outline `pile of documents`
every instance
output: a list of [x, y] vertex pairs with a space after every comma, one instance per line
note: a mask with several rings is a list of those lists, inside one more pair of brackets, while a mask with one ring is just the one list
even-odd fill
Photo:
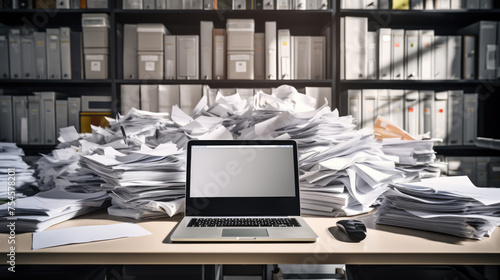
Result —
[[[24, 196], [23, 192], [27, 187], [36, 185], [36, 179], [34, 176], [34, 171], [28, 164], [23, 161], [24, 151], [13, 143], [0, 142], [0, 185], [2, 186], [0, 189], [0, 200], [11, 200], [12, 196], [9, 194], [15, 194], [15, 197], [22, 197]], [[10, 190], [9, 187], [13, 187]]]
[[392, 184], [389, 190], [385, 193], [383, 202], [377, 211], [377, 223], [443, 233], [467, 238], [480, 239], [491, 234], [500, 224], [500, 218], [498, 214], [500, 210], [500, 188], [478, 188], [474, 186], [467, 176], [455, 176], [423, 179], [419, 182], [410, 183]]
[[109, 195], [104, 191], [90, 193], [70, 192], [62, 188], [57, 187], [47, 191], [41, 192], [33, 196], [17, 199], [13, 208], [6, 204], [0, 205], [0, 232], [8, 232], [12, 229], [8, 228], [14, 220], [15, 227], [15, 232], [19, 233], [24, 232], [28, 232], [41, 231], [52, 225], [65, 221], [74, 217], [104, 208], [108, 206]]

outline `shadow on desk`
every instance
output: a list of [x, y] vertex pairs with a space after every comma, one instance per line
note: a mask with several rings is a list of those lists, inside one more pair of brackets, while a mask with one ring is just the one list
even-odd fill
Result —
[[390, 280], [398, 280], [402, 279], [409, 280], [419, 280], [423, 279], [428, 280], [443, 280], [447, 279], [452, 280], [492, 280], [498, 278], [487, 278], [484, 276], [485, 271], [478, 272], [484, 269], [484, 267], [474, 267], [465, 265], [461, 266], [434, 266], [424, 265], [420, 266], [406, 265], [384, 265], [380, 266], [370, 265], [346, 265], [346, 275], [348, 280], [375, 280], [379, 279]]

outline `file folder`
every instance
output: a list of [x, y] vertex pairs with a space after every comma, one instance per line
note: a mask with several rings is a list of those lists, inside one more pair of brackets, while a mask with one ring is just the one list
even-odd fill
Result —
[[367, 45], [368, 19], [359, 17], [345, 17], [345, 50], [346, 54], [345, 59], [346, 75], [346, 79], [367, 79]]
[[307, 80], [312, 78], [312, 67], [313, 63], [311, 62], [312, 54], [312, 36], [293, 36], [293, 49], [294, 53], [292, 57], [294, 61], [293, 64], [294, 65], [293, 69], [293, 78], [297, 80], [303, 80], [301, 79]]
[[164, 61], [165, 75], [165, 79], [170, 80], [176, 79], [177, 75], [176, 69], [177, 65], [176, 57], [177, 55], [176, 47], [177, 45], [177, 40], [176, 35], [165, 35], [164, 40], [165, 45], [164, 48], [164, 55], [165, 63]]
[[290, 59], [291, 59], [290, 36], [290, 29], [279, 29], [278, 32], [278, 62], [279, 60], [278, 67], [278, 78], [282, 80], [287, 80], [291, 79], [291, 66], [290, 68], [291, 63]]
[[200, 72], [202, 80], [212, 80], [213, 78], [212, 72], [213, 62], [213, 38], [214, 26], [213, 22], [209, 21], [200, 21], [200, 68], [201, 66]]
[[36, 96], [28, 96], [28, 143], [31, 145], [39, 145], [43, 144], [41, 134], [41, 124], [40, 120], [41, 118], [40, 113], [41, 115], [40, 106], [40, 96], [34, 95]]
[[463, 102], [464, 96], [463, 91], [459, 90], [453, 90], [448, 92], [448, 125], [447, 123], [448, 132], [447, 145], [463, 145], [463, 121], [464, 123], [463, 115], [464, 111]]
[[2, 129], [0, 129], [0, 142], [14, 142], [14, 134], [13, 129], [14, 131], [13, 108], [12, 97], [7, 95], [0, 95], [0, 117], [2, 120], [1, 125]]
[[80, 112], [81, 133], [92, 133], [91, 125], [96, 126], [98, 126], [104, 128], [109, 126], [109, 122], [106, 119], [106, 117], [112, 117], [112, 113], [110, 112]]
[[463, 138], [463, 145], [474, 145], [477, 137], [478, 115], [478, 93], [465, 93], [464, 96], [464, 103], [463, 101], [464, 108], [463, 117], [464, 115], [463, 130], [464, 133]]
[[28, 125], [27, 96], [13, 96], [12, 99], [13, 103], [14, 123], [14, 136], [16, 144], [28, 144]]
[[48, 79], [61, 79], [61, 65], [60, 42], [60, 30], [57, 28], [46, 28], [46, 38], [47, 48], [46, 46], [47, 54], [47, 75]]
[[47, 61], [46, 38], [46, 33], [44, 32], [35, 32], [34, 34], [35, 46], [35, 78], [38, 79], [47, 79]]
[[101, 49], [97, 48], [93, 49], [89, 48], [84, 50], [85, 70], [85, 79], [108, 79], [108, 64], [109, 58], [108, 49], [106, 48]]
[[465, 28], [460, 31], [461, 34], [468, 35], [473, 35], [477, 36], [478, 56], [478, 70], [477, 75], [478, 79], [496, 79], [496, 52], [498, 52], [497, 48], [498, 48], [496, 39], [498, 31], [497, 22], [491, 21], [480, 21]]
[[170, 114], [171, 116], [172, 110], [172, 106], [176, 105], [179, 106], [180, 104], [180, 86], [178, 85], [158, 85], [158, 96], [159, 112], [166, 112]]
[[0, 61], [2, 61], [5, 63], [0, 63], [0, 79], [8, 79], [10, 78], [10, 74], [9, 67], [10, 67], [9, 60], [9, 41], [6, 35], [0, 35]]
[[186, 79], [199, 79], [199, 35], [177, 35], [177, 79], [183, 80]]
[[448, 40], [447, 45], [448, 50], [447, 51], [447, 79], [458, 80], [461, 78], [462, 62], [462, 36], [448, 36], [447, 39]]
[[416, 80], [420, 79], [419, 76], [419, 71], [418, 67], [419, 61], [419, 54], [418, 50], [419, 46], [419, 30], [406, 30], [405, 35], [405, 79], [410, 80]]
[[435, 36], [434, 39], [434, 80], [445, 80], [447, 77], [447, 53], [448, 49], [447, 44], [447, 36]]
[[143, 110], [153, 112], [159, 112], [158, 85], [140, 85], [140, 87], [141, 110]]
[[404, 128], [405, 122], [405, 113], [404, 109], [405, 107], [404, 102], [405, 104], [405, 97], [404, 99], [405, 94], [404, 90], [400, 90], [392, 89], [390, 91], [390, 99], [391, 97], [390, 106], [391, 110], [390, 114], [390, 118], [393, 122], [394, 124], [399, 126], [400, 128]]
[[40, 120], [41, 126], [41, 135], [43, 140], [43, 144], [48, 145], [52, 145], [56, 144], [55, 115], [55, 102], [57, 95], [55, 92], [38, 92], [34, 94], [40, 96], [40, 108], [41, 116]]
[[110, 29], [109, 20], [109, 15], [101, 13], [97, 13], [95, 14], [82, 14], [82, 23], [83, 41], [83, 45], [85, 49], [90, 48], [109, 48], [109, 27]]
[[164, 55], [163, 51], [159, 51], [155, 52], [152, 51], [144, 52], [139, 51], [138, 56], [138, 64], [139, 70], [138, 74], [139, 76], [138, 78], [142, 80], [163, 80], [164, 74]]
[[391, 120], [391, 99], [390, 90], [388, 89], [378, 89], [377, 92], [377, 99], [376, 97], [377, 105], [377, 117], [380, 116], [385, 118]]
[[414, 135], [419, 135], [419, 94], [417, 90], [405, 90], [405, 129], [409, 134]]
[[227, 79], [233, 79], [254, 80], [254, 55], [253, 51], [231, 51], [227, 50]]
[[373, 89], [363, 89], [362, 92], [362, 128], [368, 128], [373, 129], [377, 115], [377, 90]]
[[393, 80], [404, 80], [404, 71], [405, 49], [405, 45], [404, 47], [405, 42], [404, 37], [405, 39], [405, 29], [392, 29], [392, 45], [391, 66], [392, 64], [391, 71], [391, 76]]
[[433, 51], [434, 43], [434, 30], [419, 30], [419, 51], [418, 49], [419, 56], [419, 76], [421, 80], [434, 80], [434, 55]]
[[72, 70], [71, 59], [72, 55], [71, 50], [71, 31], [69, 27], [61, 27], [60, 29], [61, 57], [61, 75], [62, 79], [72, 79]]
[[138, 60], [137, 56], [138, 52], [138, 39], [137, 24], [124, 24], [123, 49], [123, 77], [125, 80], [134, 79], [138, 79]]
[[266, 61], [265, 59], [266, 67], [266, 80], [277, 80], [277, 49], [276, 51], [277, 45], [277, 26], [275, 21], [266, 21], [265, 24], [265, 33], [266, 55]]
[[395, 10], [408, 10], [409, 8], [409, 4], [410, 0], [392, 0], [392, 9]]
[[254, 51], [254, 39], [255, 21], [252, 19], [228, 19], [226, 24], [227, 44], [227, 51]]
[[[446, 91], [435, 92], [435, 126], [434, 130], [433, 137], [443, 140], [442, 145], [446, 145], [448, 140], [447, 138], [448, 130], [447, 126], [449, 125], [447, 121], [448, 117], [448, 92]], [[436, 142], [438, 146], [440, 142]]]
[[419, 134], [429, 133], [431, 137], [433, 137], [434, 125], [433, 126], [434, 120], [434, 115], [435, 111], [434, 104], [435, 100], [434, 91], [430, 90], [421, 90], [419, 93], [420, 104], [419, 121]]
[[11, 79], [20, 79], [22, 76], [22, 69], [21, 46], [21, 35], [19, 29], [10, 28], [8, 37], [9, 39], [9, 65], [10, 65], [9, 69]]
[[362, 90], [358, 89], [351, 89], [347, 91], [347, 114], [352, 116], [355, 120], [356, 124], [356, 129], [358, 129], [362, 128], [363, 119], [362, 118]]
[[367, 79], [371, 79], [374, 80], [378, 78], [378, 68], [379, 64], [378, 61], [378, 33], [376, 32], [367, 32]]
[[22, 68], [21, 66], [22, 72], [22, 78], [27, 79], [35, 79], [35, 55], [34, 36], [33, 31], [29, 31], [24, 33], [21, 37], [21, 54]]
[[325, 79], [326, 75], [326, 38], [323, 36], [311, 36], [311, 60], [310, 58], [311, 77], [312, 79], [321, 80]]
[[56, 100], [56, 135], [60, 135], [59, 134], [60, 129], [68, 126], [68, 104], [67, 100]]
[[378, 32], [379, 34], [379, 67], [378, 71], [379, 75], [379, 79], [384, 80], [391, 80], [391, 71], [392, 49], [392, 30], [389, 28], [380, 28]]
[[80, 120], [81, 102], [81, 98], [79, 97], [68, 97], [67, 101], [68, 111], [68, 126], [72, 126], [75, 127], [76, 131], [80, 132]]
[[137, 25], [138, 47], [137, 46], [138, 52], [144, 52], [148, 51], [157, 52], [163, 52], [164, 44], [164, 36], [170, 33], [163, 24], [147, 24], [141, 23]]
[[[226, 79], [226, 29], [215, 28], [213, 31], [213, 75], [214, 79], [218, 80], [222, 80]], [[254, 39], [254, 47], [256, 48], [255, 53], [257, 55], [257, 39]], [[254, 61], [254, 67], [257, 62], [257, 58], [254, 55], [255, 63]], [[260, 42], [260, 48], [263, 46], [262, 39], [258, 42]], [[262, 48], [260, 54], [263, 55]], [[261, 61], [263, 67], [264, 60]], [[256, 38], [257, 38], [257, 34], [255, 34]], [[254, 73], [257, 74], [257, 71]]]
[[122, 115], [126, 115], [132, 108], [140, 109], [141, 108], [140, 103], [140, 85], [121, 85], [120, 90], [120, 106], [121, 110], [120, 111]]

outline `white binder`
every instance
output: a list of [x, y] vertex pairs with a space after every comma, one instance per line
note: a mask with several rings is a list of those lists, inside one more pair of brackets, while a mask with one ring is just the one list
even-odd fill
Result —
[[203, 10], [203, 0], [183, 0], [183, 9], [186, 10]]
[[416, 80], [420, 79], [419, 76], [419, 71], [418, 67], [419, 63], [419, 54], [418, 50], [419, 46], [419, 30], [406, 30], [405, 35], [405, 79], [410, 80]]
[[373, 129], [377, 115], [377, 90], [375, 89], [363, 89], [362, 92], [362, 128], [368, 128]]
[[[265, 59], [266, 55], [265, 50], [265, 34], [263, 33], [255, 33], [254, 36], [254, 78], [257, 80], [264, 80], [266, 77], [266, 64]], [[222, 46], [218, 45], [218, 49], [219, 49], [224, 46]]]
[[404, 71], [405, 49], [404, 45], [405, 41], [405, 35], [404, 37], [405, 29], [392, 29], [392, 49], [391, 54], [391, 76], [393, 80], [404, 80]]
[[368, 32], [367, 35], [367, 79], [371, 79], [374, 80], [378, 78], [378, 69], [379, 65], [378, 60], [378, 33], [376, 32]]
[[68, 105], [67, 100], [56, 100], [56, 133], [58, 137], [60, 129], [68, 126]]
[[56, 3], [56, 8], [59, 9], [70, 9], [70, 0], [59, 0], [55, 1]]
[[177, 79], [199, 79], [199, 35], [177, 35]]
[[291, 10], [292, 6], [291, 4], [292, 0], [275, 0], [276, 2], [276, 10]]
[[380, 80], [391, 80], [391, 71], [392, 49], [392, 30], [389, 28], [380, 28], [378, 32], [379, 34], [379, 54], [378, 58], [379, 62], [379, 67], [378, 71]]
[[123, 78], [127, 80], [130, 79], [138, 79], [138, 56], [137, 58], [138, 50], [138, 39], [137, 24], [124, 24], [123, 49]]
[[[447, 145], [447, 135], [448, 131], [447, 127], [448, 125], [447, 121], [448, 117], [448, 92], [446, 91], [435, 92], [435, 126], [433, 136], [435, 138], [442, 139], [441, 144]], [[435, 143], [439, 146], [439, 141]]]
[[0, 63], [0, 79], [7, 79], [10, 77], [9, 64], [9, 41], [6, 35], [0, 35], [0, 61], [2, 61], [5, 63]]
[[447, 53], [448, 49], [447, 44], [447, 36], [435, 36], [434, 39], [434, 80], [443, 80], [447, 78]]
[[13, 130], [14, 126], [13, 113], [13, 108], [12, 97], [7, 95], [0, 95], [0, 117], [2, 120], [2, 129], [0, 129], [0, 142], [14, 142], [14, 137]]
[[293, 70], [293, 79], [299, 80], [302, 79], [312, 79], [311, 70], [312, 66], [310, 53], [312, 53], [311, 48], [311, 36], [293, 36], [293, 66], [294, 64]]
[[178, 85], [158, 85], [158, 94], [159, 112], [166, 112], [170, 114], [171, 116], [172, 110], [172, 106], [176, 105], [180, 107], [180, 86]]
[[275, 0], [262, 0], [264, 1], [263, 6], [263, 10], [275, 10], [275, 3], [274, 5]]
[[364, 7], [364, 9], [375, 9], [375, 10], [379, 9], [378, 5], [378, 1], [380, 0], [365, 0]]
[[417, 90], [405, 90], [405, 129], [409, 134], [414, 135], [418, 135], [419, 131], [419, 94]]
[[201, 47], [200, 51], [201, 77], [202, 80], [209, 80], [213, 79], [212, 71], [213, 63], [213, 32], [214, 26], [213, 22], [209, 21], [200, 21], [200, 43]]
[[447, 145], [463, 145], [463, 112], [464, 114], [463, 103], [464, 95], [462, 90], [452, 90], [448, 92], [448, 121], [447, 126], [448, 130], [447, 137]]
[[164, 48], [164, 57], [165, 61], [164, 64], [165, 72], [165, 76], [164, 78], [168, 80], [172, 80], [177, 78], [177, 63], [176, 59], [177, 55], [177, 39], [176, 35], [165, 35], [164, 40], [165, 45]]
[[146, 10], [152, 10], [156, 9], [156, 5], [155, 0], [143, 0], [143, 9]]
[[204, 7], [203, 5], [204, 10], [212, 10], [216, 9], [215, 4], [216, 4], [218, 3], [213, 0], [204, 0]]
[[450, 3], [450, 9], [453, 10], [464, 9], [466, 4], [466, 0], [451, 0]]
[[290, 33], [290, 29], [279, 29], [278, 32], [278, 79], [283, 80], [289, 80], [291, 77], [291, 67], [290, 69], [291, 62]]
[[476, 186], [479, 187], [487, 187], [488, 185], [488, 168], [490, 161], [490, 157], [476, 157], [476, 175], [477, 173], [476, 180]]
[[142, 110], [153, 112], [159, 112], [158, 86], [159, 85], [140, 85], [140, 89], [141, 109]]
[[31, 145], [38, 145], [43, 144], [41, 136], [41, 125], [40, 121], [41, 117], [40, 104], [40, 96], [34, 95], [36, 96], [28, 96], [28, 143]]
[[81, 102], [81, 98], [79, 97], [68, 97], [67, 102], [68, 100], [68, 126], [72, 126], [75, 127], [76, 131], [80, 132], [80, 120]]
[[14, 123], [13, 121], [14, 127], [14, 139], [17, 144], [28, 144], [28, 121], [27, 100], [27, 96], [13, 96], [12, 99], [13, 105]]
[[346, 79], [345, 70], [345, 54], [346, 56], [345, 47], [345, 17], [341, 17], [340, 20], [340, 48], [339, 46], [340, 52], [340, 80], [344, 80]]
[[390, 90], [388, 89], [378, 89], [377, 92], [377, 116], [380, 116], [385, 118], [391, 120], [391, 99]]
[[[122, 6], [124, 10], [127, 9], [134, 9], [138, 10], [139, 9], [143, 9], [143, 0], [123, 0]], [[170, 0], [169, 1], [170, 3]]]
[[269, 21], [265, 23], [265, 33], [266, 55], [266, 80], [276, 80], [277, 78], [277, 32], [276, 26], [277, 26], [275, 21]]
[[46, 47], [46, 33], [44, 32], [35, 32], [34, 34], [35, 46], [35, 78], [38, 79], [47, 79], [47, 61], [46, 54], [47, 56]]
[[423, 10], [424, 8], [424, 0], [414, 0], [410, 1], [411, 6], [410, 7], [411, 10]]
[[368, 22], [368, 18], [354, 17], [345, 17], [345, 50], [346, 54], [345, 59], [346, 75], [346, 79], [366, 79], [367, 75], [367, 42]]
[[[46, 41], [47, 47], [46, 45], [47, 55], [47, 75], [48, 79], [61, 79], [61, 66], [60, 43], [60, 32], [59, 28], [46, 28]], [[54, 142], [50, 144], [54, 144]], [[49, 139], [52, 140], [54, 139]], [[48, 144], [50, 143], [45, 143]]]
[[168, 0], [166, 4], [167, 5], [167, 9], [175, 10], [179, 10], [183, 9], [183, 0]]
[[435, 0], [435, 9], [438, 10], [449, 10], [450, 8], [450, 0]]
[[[215, 28], [213, 32], [213, 75], [214, 79], [219, 80], [226, 79], [226, 30], [219, 28]], [[260, 48], [262, 48], [262, 41]], [[261, 56], [263, 54], [261, 49]], [[260, 62], [264, 64], [264, 61]], [[254, 45], [255, 49], [257, 47]], [[262, 35], [263, 38], [263, 34]]]
[[496, 54], [499, 50], [497, 44], [497, 38], [498, 29], [497, 22], [493, 21], [480, 21], [461, 30], [460, 33], [466, 35], [475, 35], [477, 39], [477, 64], [477, 78], [481, 80], [495, 79], [496, 77], [497, 59]]
[[325, 79], [326, 75], [326, 38], [323, 36], [311, 36], [311, 55], [310, 59], [311, 79], [320, 80]]
[[71, 63], [71, 39], [70, 41], [71, 29], [68, 27], [61, 27], [60, 30], [60, 40], [61, 48], [60, 46], [61, 56], [61, 75], [62, 79], [67, 79], [71, 80], [72, 79], [72, 75], [71, 70], [72, 70]]
[[306, 0], [292, 0], [293, 4], [292, 8], [290, 9], [295, 10], [306, 10], [308, 7], [308, 3], [310, 7], [312, 4], [309, 2], [315, 2], [316, 4], [316, 1]]
[[418, 49], [419, 56], [419, 76], [421, 80], [434, 80], [434, 55], [433, 51], [434, 39], [434, 30], [419, 30], [419, 51]]
[[21, 46], [21, 35], [19, 29], [10, 28], [8, 37], [9, 43], [9, 59], [10, 79], [18, 79], [22, 78], [22, 69]]
[[404, 129], [405, 121], [405, 113], [404, 109], [405, 97], [404, 99], [405, 94], [404, 90], [397, 90], [394, 89], [390, 90], [390, 99], [391, 97], [390, 106], [390, 118], [393, 122], [395, 124], [401, 128]]
[[202, 85], [182, 85], [181, 83], [180, 88], [180, 109], [185, 113], [192, 116], [193, 110], [202, 97]]
[[35, 79], [35, 51], [34, 32], [27, 32], [21, 36], [21, 46], [22, 76], [23, 79]]
[[463, 145], [474, 145], [474, 141], [476, 140], [477, 136], [478, 114], [478, 93], [468, 93], [464, 95], [464, 103], [463, 101], [464, 108], [463, 117], [464, 115], [463, 128]]
[[120, 90], [120, 111], [122, 115], [126, 115], [132, 108], [140, 109], [141, 108], [140, 101], [141, 101], [140, 96], [140, 85], [121, 85]]
[[461, 79], [462, 61], [462, 36], [447, 36], [447, 46], [448, 50], [447, 51], [447, 79], [456, 80]]
[[362, 90], [358, 89], [351, 89], [347, 91], [347, 115], [351, 115], [355, 120], [356, 124], [356, 129], [360, 129], [362, 126], [363, 119], [362, 118]]
[[475, 79], [476, 77], [476, 37], [472, 35], [463, 35], [463, 72], [462, 79]]
[[419, 123], [419, 134], [429, 133], [431, 137], [433, 137], [434, 123], [434, 118], [435, 110], [434, 106], [435, 100], [435, 96], [434, 91], [430, 90], [420, 90], [419, 95], [420, 102]]
[[342, 8], [345, 9], [365, 9], [365, 0], [342, 0], [343, 3]]
[[246, 0], [232, 0], [232, 9], [235, 10], [245, 10], [247, 9], [246, 4]]
[[319, 108], [325, 104], [325, 100], [326, 100], [327, 104], [331, 109], [332, 107], [332, 91], [331, 87], [305, 87], [304, 90], [306, 95], [315, 98], [317, 102], [316, 103], [316, 108]]

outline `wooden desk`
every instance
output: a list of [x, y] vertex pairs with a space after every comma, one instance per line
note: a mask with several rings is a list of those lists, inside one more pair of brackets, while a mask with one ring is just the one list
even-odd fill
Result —
[[[335, 225], [338, 218], [306, 217], [306, 220], [319, 237], [317, 243], [278, 243], [268, 244], [264, 243], [226, 244], [177, 244], [168, 243], [168, 236], [181, 217], [141, 222], [137, 223], [151, 232], [149, 236], [119, 239], [41, 249], [35, 251], [31, 251], [32, 234], [16, 234], [16, 264], [189, 264], [360, 264], [465, 264], [500, 265], [500, 230], [495, 231], [493, 236], [480, 241], [459, 238], [447, 235], [374, 224], [374, 214], [357, 217], [366, 223], [368, 230], [367, 238], [359, 243], [340, 242], [333, 237], [328, 228]], [[76, 226], [109, 224], [131, 220], [109, 216], [105, 213], [94, 213], [53, 226], [47, 230]], [[0, 261], [5, 264], [7, 260], [7, 235], [3, 233], [0, 237]]]

